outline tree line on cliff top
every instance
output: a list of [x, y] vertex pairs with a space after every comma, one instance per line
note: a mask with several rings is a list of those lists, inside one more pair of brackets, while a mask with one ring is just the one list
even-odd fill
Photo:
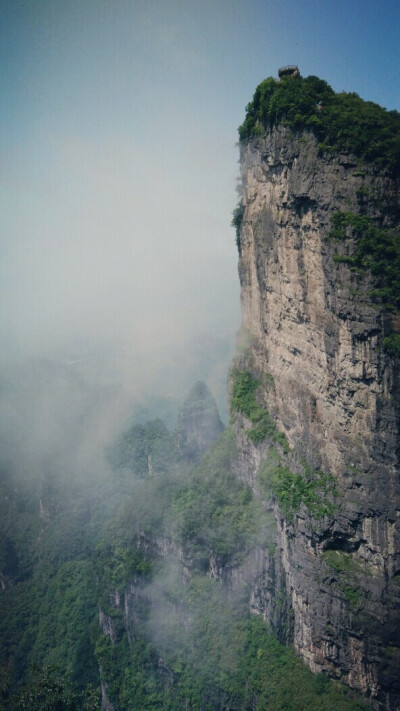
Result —
[[246, 117], [239, 129], [240, 140], [244, 141], [254, 136], [262, 134], [267, 128], [279, 124], [286, 125], [294, 131], [308, 129], [314, 132], [318, 140], [321, 152], [350, 152], [366, 162], [375, 164], [380, 168], [386, 169], [393, 174], [398, 175], [400, 170], [400, 113], [394, 110], [389, 111], [370, 101], [364, 101], [355, 93], [335, 93], [328, 83], [315, 76], [304, 77], [297, 76], [283, 78], [279, 80], [269, 77], [257, 86], [253, 99], [246, 107]]

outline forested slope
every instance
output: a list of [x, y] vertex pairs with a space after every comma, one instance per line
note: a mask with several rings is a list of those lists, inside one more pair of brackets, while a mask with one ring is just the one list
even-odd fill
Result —
[[[177, 433], [169, 432], [160, 420], [128, 427], [106, 451], [110, 467], [96, 498], [89, 482], [66, 481], [60, 476], [20, 481], [17, 488], [4, 469], [1, 484], [2, 516], [1, 662], [2, 666], [1, 709], [20, 709], [97, 709], [100, 702], [99, 689], [102, 681], [103, 703], [120, 711], [189, 708], [193, 709], [294, 708], [363, 708], [322, 676], [314, 678], [292, 651], [283, 647], [270, 632], [260, 615], [251, 615], [249, 603], [261, 549], [273, 547], [274, 522], [265, 507], [235, 475], [234, 464], [237, 454], [231, 427], [219, 436], [220, 425], [208, 388], [196, 384], [183, 405]], [[208, 433], [209, 445], [220, 436], [212, 450], [197, 467], [191, 464], [191, 448], [187, 457], [178, 452], [186, 420], [192, 437], [198, 421], [199, 436]]]

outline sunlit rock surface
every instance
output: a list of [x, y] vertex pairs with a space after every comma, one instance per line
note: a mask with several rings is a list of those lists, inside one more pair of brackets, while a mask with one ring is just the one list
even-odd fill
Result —
[[[296, 649], [314, 671], [325, 671], [366, 695], [377, 708], [397, 709], [400, 699], [400, 584], [399, 379], [398, 358], [387, 356], [381, 343], [399, 314], [388, 313], [372, 302], [369, 293], [374, 284], [369, 274], [359, 275], [333, 259], [337, 246], [329, 236], [332, 214], [337, 210], [366, 213], [385, 227], [396, 227], [400, 220], [398, 185], [369, 165], [360, 170], [351, 155], [319, 155], [315, 137], [307, 132], [295, 136], [287, 127], [278, 127], [241, 145], [244, 214], [240, 234], [240, 272], [243, 324], [248, 343], [232, 368], [248, 369], [260, 380], [268, 373], [268, 383], [258, 389], [258, 397], [275, 419], [278, 429], [284, 432], [293, 451], [311, 467], [334, 475], [338, 492], [334, 515], [315, 520], [303, 504], [291, 520], [274, 504], [278, 531], [275, 557], [260, 575], [253, 596], [254, 609], [264, 614], [282, 638], [293, 640]], [[235, 425], [239, 452], [238, 475], [257, 489], [257, 471], [268, 450], [268, 443], [254, 444], [246, 435], [246, 417], [237, 417]], [[365, 194], [375, 198], [366, 203]]]

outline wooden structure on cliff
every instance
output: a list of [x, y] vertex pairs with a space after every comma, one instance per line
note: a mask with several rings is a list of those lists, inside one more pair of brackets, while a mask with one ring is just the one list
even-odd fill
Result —
[[293, 76], [300, 76], [300, 72], [298, 66], [296, 65], [288, 65], [278, 69], [278, 75], [281, 80], [282, 77]]

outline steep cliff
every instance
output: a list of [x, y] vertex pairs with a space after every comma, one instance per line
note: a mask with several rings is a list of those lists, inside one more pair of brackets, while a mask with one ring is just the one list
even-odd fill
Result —
[[[299, 107], [272, 115], [273, 90], [256, 116], [255, 101], [249, 107], [240, 142], [243, 200], [235, 215], [238, 237], [244, 343], [232, 368], [231, 398], [239, 457], [236, 471], [275, 512], [277, 531], [275, 556], [266, 561], [253, 591], [253, 606], [271, 623], [280, 636], [290, 640], [313, 671], [324, 671], [364, 693], [377, 708], [395, 709], [400, 701], [400, 588], [399, 373], [399, 303], [397, 291], [399, 256], [400, 193], [395, 164], [384, 155], [366, 155], [367, 148], [356, 146], [354, 153], [338, 139], [321, 145], [321, 108], [311, 101], [307, 120], [290, 118]], [[293, 83], [305, 80], [288, 78], [285, 85], [274, 81], [273, 91], [292, 91]]]

